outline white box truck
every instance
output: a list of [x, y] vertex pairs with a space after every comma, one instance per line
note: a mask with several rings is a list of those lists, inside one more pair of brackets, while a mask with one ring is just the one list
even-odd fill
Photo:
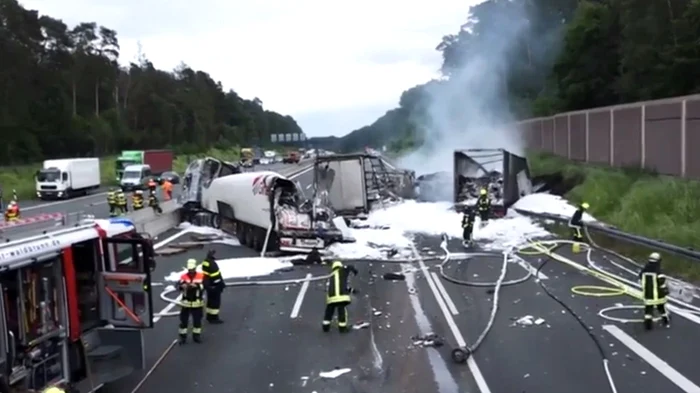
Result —
[[100, 163], [98, 158], [70, 158], [66, 159], [57, 159], [44, 161], [42, 169], [36, 172], [36, 187], [37, 197], [41, 199], [65, 199], [80, 195], [86, 195], [91, 191], [99, 188], [101, 183]]

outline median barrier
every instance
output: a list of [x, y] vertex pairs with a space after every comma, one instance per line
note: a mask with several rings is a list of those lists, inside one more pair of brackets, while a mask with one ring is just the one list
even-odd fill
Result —
[[[700, 261], [700, 252], [689, 247], [683, 247], [675, 245], [662, 241], [628, 233], [621, 231], [613, 226], [597, 222], [583, 222], [584, 229], [592, 233], [599, 233], [611, 238], [639, 245], [691, 259]], [[520, 209], [513, 209], [518, 213], [527, 216], [543, 220], [548, 220], [556, 222], [560, 224], [568, 224], [570, 217], [562, 216], [549, 213], [536, 212]]]
[[143, 233], [147, 233], [149, 236], [154, 237], [176, 226], [180, 223], [180, 206], [174, 199], [161, 204], [162, 214], [156, 214], [152, 208], [145, 208], [142, 210], [131, 212], [125, 216], [133, 222], [138, 232]]

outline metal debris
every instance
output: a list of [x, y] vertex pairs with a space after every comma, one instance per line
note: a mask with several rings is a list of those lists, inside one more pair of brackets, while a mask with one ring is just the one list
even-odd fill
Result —
[[440, 347], [444, 345], [444, 340], [433, 333], [431, 333], [424, 336], [418, 336], [412, 337], [413, 343], [414, 346], [429, 347]]
[[358, 322], [353, 325], [353, 329], [356, 330], [364, 329], [369, 327], [371, 323], [367, 322]]
[[514, 326], [518, 325], [522, 326], [541, 325], [545, 323], [545, 320], [542, 318], [536, 318], [531, 315], [527, 315], [519, 318], [512, 318], [515, 322], [510, 326]]
[[401, 273], [386, 273], [383, 275], [383, 279], [386, 280], [397, 281], [401, 281], [405, 280], [405, 275]]
[[331, 379], [333, 379], [350, 372], [352, 370], [349, 368], [337, 368], [333, 370], [326, 372], [320, 372], [319, 375], [320, 378]]

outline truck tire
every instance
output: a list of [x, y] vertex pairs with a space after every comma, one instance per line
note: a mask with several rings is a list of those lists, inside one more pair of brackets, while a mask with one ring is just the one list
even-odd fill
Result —
[[241, 241], [242, 245], [249, 247], [250, 247], [251, 243], [251, 229], [249, 225], [243, 222], [242, 227], [242, 236]]
[[261, 251], [264, 238], [261, 238], [261, 229], [257, 227], [252, 227], [251, 230], [251, 248], [256, 251]]
[[212, 214], [210, 219], [209, 226], [215, 229], [220, 229], [221, 227], [221, 217], [217, 214]]

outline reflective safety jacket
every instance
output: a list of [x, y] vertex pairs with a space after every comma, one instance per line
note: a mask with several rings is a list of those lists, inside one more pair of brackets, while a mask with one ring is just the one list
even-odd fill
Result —
[[107, 201], [109, 205], [116, 205], [117, 201], [117, 196], [116, 192], [112, 191], [110, 191], [107, 195]]
[[652, 306], [666, 303], [667, 299], [668, 291], [666, 283], [666, 276], [662, 273], [658, 262], [656, 263], [647, 263], [640, 273], [640, 276], [642, 288], [642, 293], [644, 297], [644, 304], [647, 306]]
[[477, 202], [477, 206], [480, 212], [481, 211], [485, 211], [491, 208], [491, 201], [488, 195], [480, 195], [478, 198]]
[[127, 201], [126, 196], [123, 192], [118, 192], [116, 195], [116, 202], [118, 206], [125, 206], [127, 205]]
[[138, 210], [143, 208], [144, 206], [144, 200], [143, 196], [135, 194], [132, 197], [132, 205], [134, 210]]
[[358, 272], [356, 268], [351, 265], [346, 265], [338, 269], [333, 270], [331, 277], [329, 278], [327, 295], [326, 300], [326, 304], [341, 303], [345, 302], [350, 303], [351, 301], [350, 293], [347, 283], [350, 272], [356, 275]]
[[470, 214], [464, 214], [462, 220], [462, 228], [469, 228], [473, 227], [474, 221], [474, 217], [469, 215]]
[[186, 272], [181, 275], [179, 282], [179, 286], [182, 297], [181, 302], [183, 307], [190, 308], [197, 308], [204, 307], [204, 288], [203, 283], [204, 275], [200, 272], [196, 272], [193, 276]]
[[214, 289], [219, 290], [223, 290], [225, 286], [222, 276], [221, 272], [217, 263], [213, 257], [208, 260], [204, 259], [200, 266], [204, 277], [204, 284], [205, 288], [209, 290]]

